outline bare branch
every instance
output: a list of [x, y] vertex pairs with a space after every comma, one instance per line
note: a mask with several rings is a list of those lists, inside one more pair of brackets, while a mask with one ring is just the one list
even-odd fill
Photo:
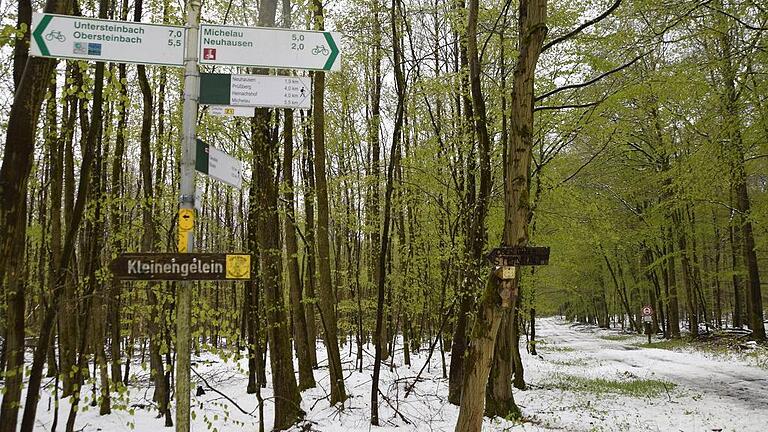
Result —
[[555, 110], [574, 108], [586, 108], [596, 106], [603, 102], [603, 100], [600, 101], [592, 102], [591, 103], [579, 104], [560, 105], [554, 106], [539, 106], [534, 108], [534, 111]]
[[587, 166], [603, 152], [608, 146], [612, 141], [612, 137], [616, 130], [615, 128], [613, 132], [602, 148], [595, 153], [583, 164], [574, 172], [570, 175], [560, 182], [560, 184], [563, 184], [574, 178]]
[[721, 9], [712, 7], [708, 5], [704, 5], [706, 8], [719, 13], [730, 18], [734, 20], [746, 28], [750, 30], [757, 31], [763, 31], [768, 30], [768, 27], [752, 25], [746, 22], [732, 14]]
[[761, 154], [763, 155], [758, 155], [745, 158], [745, 162], [756, 160], [763, 158], [768, 158], [768, 154]]
[[606, 77], [623, 70], [629, 67], [652, 52], [648, 51], [632, 59], [631, 61], [606, 72], [588, 81], [581, 83], [568, 85], [556, 88], [542, 95], [536, 97], [534, 101], [538, 102], [546, 98], [563, 91], [581, 88], [591, 85], [601, 80]]
[[548, 49], [557, 44], [565, 41], [575, 36], [581, 32], [585, 29], [593, 25], [598, 23], [607, 17], [615, 10], [618, 8], [622, 1], [623, 0], [616, 0], [612, 6], [600, 15], [597, 17], [584, 23], [565, 35], [556, 38], [551, 41], [543, 46], [541, 53], [545, 52]]

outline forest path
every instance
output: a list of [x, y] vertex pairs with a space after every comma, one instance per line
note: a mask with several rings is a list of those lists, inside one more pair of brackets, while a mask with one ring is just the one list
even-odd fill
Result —
[[678, 385], [680, 389], [690, 389], [722, 400], [733, 407], [740, 407], [750, 410], [760, 410], [763, 414], [768, 413], [768, 370], [746, 365], [740, 362], [731, 361], [727, 358], [694, 351], [675, 351], [664, 349], [642, 347], [646, 337], [630, 336], [626, 339], [617, 340], [605, 339], [605, 337], [618, 336], [618, 332], [598, 329], [593, 326], [573, 325], [555, 318], [537, 320], [537, 334], [547, 343], [568, 350], [572, 349], [574, 354], [584, 359], [597, 362], [599, 370], [620, 370], [645, 378], [652, 376], [672, 382]]

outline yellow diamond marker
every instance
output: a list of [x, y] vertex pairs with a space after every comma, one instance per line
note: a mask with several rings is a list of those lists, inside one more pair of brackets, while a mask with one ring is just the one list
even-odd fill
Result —
[[226, 279], [250, 279], [250, 255], [234, 255], [228, 254], [226, 257]]

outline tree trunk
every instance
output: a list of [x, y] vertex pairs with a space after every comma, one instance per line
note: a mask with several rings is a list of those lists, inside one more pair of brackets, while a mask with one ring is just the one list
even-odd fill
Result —
[[[766, 336], [763, 318], [762, 297], [757, 256], [755, 250], [755, 242], [751, 218], [751, 205], [747, 187], [747, 177], [744, 158], [744, 144], [742, 134], [742, 122], [738, 100], [740, 93], [736, 88], [736, 73], [740, 66], [734, 63], [734, 49], [731, 38], [734, 32], [726, 29], [717, 33], [719, 39], [721, 59], [720, 69], [724, 92], [721, 96], [721, 103], [723, 118], [723, 127], [728, 139], [720, 141], [724, 144], [723, 152], [726, 156], [728, 168], [730, 169], [732, 189], [735, 194], [738, 213], [735, 218], [740, 223], [742, 254], [747, 273], [747, 283], [746, 296], [748, 308], [747, 314], [753, 338], [758, 341], [764, 341]], [[718, 20], [725, 23], [724, 18], [715, 13]], [[731, 23], [726, 23], [730, 27]]]
[[[510, 345], [512, 360], [513, 384], [514, 387], [521, 390], [525, 390], [526, 386], [524, 376], [524, 368], [519, 348], [520, 330], [520, 316], [519, 311], [520, 309], [522, 296], [519, 293], [512, 313], [512, 321], [509, 346]], [[519, 410], [512, 410], [508, 413], [519, 418]], [[506, 405], [514, 404], [513, 400], [510, 402], [505, 402]]]
[[502, 311], [502, 318], [496, 341], [490, 374], [486, 389], [485, 417], [520, 418], [520, 410], [515, 404], [510, 383], [512, 379], [512, 351], [514, 315], [510, 309]]
[[[467, 265], [457, 294], [460, 300], [452, 341], [451, 352], [451, 362], [449, 374], [449, 402], [455, 405], [460, 405], [463, 384], [464, 364], [468, 343], [467, 330], [468, 322], [467, 318], [474, 305], [475, 281], [480, 279], [479, 274], [482, 257], [474, 255], [478, 249], [482, 250], [483, 244], [477, 245], [478, 239], [484, 241], [484, 233], [480, 234], [476, 231], [479, 227], [477, 218], [481, 205], [479, 199], [476, 195], [476, 184], [475, 180], [476, 162], [474, 155], [474, 142], [471, 142], [472, 149], [467, 157], [466, 191], [464, 195], [465, 214], [463, 222], [465, 231], [465, 257]], [[475, 115], [471, 96], [473, 88], [469, 81], [469, 76], [461, 73], [461, 96], [457, 102], [457, 112], [463, 111], [463, 116], [460, 120], [463, 140], [471, 139]], [[469, 35], [460, 37], [459, 46], [459, 55], [462, 71], [470, 69], [470, 61], [468, 53]], [[463, 13], [465, 2], [461, 0], [454, 4], [457, 9]], [[477, 104], [484, 104], [481, 93]], [[482, 122], [478, 119], [477, 123]]]
[[[502, 245], [507, 246], [523, 246], [528, 244], [528, 224], [530, 208], [529, 197], [529, 177], [532, 154], [534, 116], [533, 118], [535, 69], [547, 30], [546, 24], [547, 0], [521, 0], [519, 10], [519, 56], [514, 75], [511, 103], [511, 122], [514, 126], [511, 135], [510, 145], [507, 153], [508, 175], [504, 182], [505, 223]], [[465, 363], [464, 380], [460, 411], [455, 430], [459, 432], [473, 432], [481, 430], [485, 393], [496, 338], [501, 320], [500, 294], [506, 296], [512, 306], [516, 301], [518, 280], [504, 281], [500, 285], [491, 272], [482, 297], [480, 309], [472, 333], [473, 340]], [[477, 7], [477, 0], [472, 0], [470, 11]]]
[[688, 248], [687, 234], [683, 225], [680, 211], [675, 211], [673, 218], [675, 225], [676, 238], [678, 243], [678, 247], [681, 253], [680, 258], [682, 270], [683, 284], [686, 294], [686, 302], [688, 317], [688, 327], [692, 337], [698, 337], [698, 312], [697, 301], [693, 279], [692, 268], [689, 257], [690, 252]]
[[[381, 147], [380, 140], [382, 76], [381, 70], [382, 50], [382, 34], [380, 13], [381, 5], [380, 0], [372, 0], [371, 12], [372, 24], [372, 85], [370, 99], [371, 112], [368, 121], [368, 138], [371, 147], [370, 152], [371, 161], [370, 165], [368, 187], [368, 194], [366, 202], [366, 225], [369, 233], [368, 275], [371, 292], [378, 282], [381, 225], [380, 220], [380, 179]], [[386, 340], [386, 334], [375, 338], [375, 344], [379, 339]]]
[[[126, 78], [126, 65], [121, 63], [118, 67], [118, 78], [120, 82], [119, 97], [117, 104], [119, 114], [115, 139], [115, 150], [111, 170], [110, 195], [113, 201], [110, 217], [110, 224], [112, 232], [117, 232], [121, 226], [122, 212], [119, 198], [123, 195], [121, 191], [123, 159], [125, 151], [125, 136], [128, 118], [127, 87], [122, 80]], [[121, 332], [120, 323], [120, 310], [121, 282], [113, 277], [111, 284], [111, 293], [108, 300], [108, 318], [111, 341], [110, 349], [111, 361], [111, 374], [113, 382], [117, 385], [122, 382], [122, 377], [120, 363], [121, 358], [120, 345]], [[113, 235], [113, 251], [119, 253], [124, 248], [119, 235]], [[127, 19], [127, 1], [123, 1], [123, 19]], [[125, 363], [130, 363], [129, 357]]]
[[[325, 147], [324, 108], [325, 76], [323, 72], [314, 72], [313, 118], [313, 139], [315, 148], [314, 161], [317, 207], [317, 259], [319, 278], [319, 298], [320, 314], [329, 365], [331, 395], [329, 404], [334, 405], [347, 399], [341, 365], [337, 332], [337, 323], [334, 311], [336, 300], [331, 278], [330, 262], [328, 190], [326, 176], [326, 151]], [[316, 30], [323, 30], [323, 9], [321, 0], [313, 0], [314, 18]]]
[[[5, 145], [3, 149], [3, 163], [0, 171], [0, 272], [3, 276], [0, 285], [4, 287], [7, 301], [6, 331], [7, 337], [4, 348], [6, 363], [6, 370], [3, 399], [0, 408], [0, 432], [10, 432], [16, 429], [23, 377], [24, 349], [24, 325], [25, 291], [24, 281], [17, 274], [24, 259], [26, 231], [26, 198], [28, 181], [34, 158], [36, 124], [56, 60], [39, 58], [29, 58], [24, 62], [25, 66], [18, 83], [8, 119]], [[48, 0], [44, 11], [52, 13], [65, 13], [68, 3]], [[40, 361], [40, 376], [48, 347], [47, 337]], [[37, 399], [39, 393], [33, 389], [33, 400]], [[55, 305], [56, 299], [52, 296], [50, 308]], [[30, 378], [39, 380], [42, 376]]]
[[381, 248], [378, 254], [377, 308], [375, 333], [376, 338], [374, 366], [371, 390], [371, 425], [379, 426], [378, 405], [379, 381], [381, 365], [387, 340], [385, 339], [384, 324], [384, 303], [386, 276], [386, 263], [389, 251], [392, 198], [394, 184], [395, 168], [399, 163], [401, 152], [400, 146], [404, 117], [406, 90], [406, 85], [402, 62], [403, 58], [399, 29], [399, 0], [392, 0], [390, 13], [392, 33], [395, 85], [397, 96], [397, 104], [392, 139], [392, 148], [387, 173], [387, 181], [385, 190], [384, 217], [381, 238]]
[[[284, 222], [288, 277], [290, 289], [289, 293], [293, 323], [293, 331], [299, 367], [299, 391], [308, 389], [316, 386], [312, 370], [312, 360], [310, 352], [315, 350], [314, 343], [310, 345], [307, 329], [298, 261], [298, 244], [296, 236], [297, 225], [295, 211], [293, 168], [293, 162], [294, 110], [284, 109], [284, 120], [283, 143], [284, 146], [283, 165], [284, 191], [283, 195], [286, 217]], [[282, 0], [283, 21], [284, 27], [291, 28], [291, 0]]]
[[303, 167], [305, 220], [305, 233], [304, 240], [305, 244], [306, 266], [305, 272], [306, 288], [304, 297], [305, 303], [305, 314], [307, 326], [307, 334], [311, 360], [313, 367], [317, 368], [316, 347], [317, 332], [315, 314], [317, 299], [315, 294], [316, 278], [315, 253], [315, 220], [314, 205], [315, 189], [314, 160], [312, 134], [309, 123], [309, 118], [303, 120], [305, 127], [303, 143], [304, 147], [302, 163]]
[[[274, 169], [277, 159], [277, 143], [272, 140], [268, 121], [270, 116], [270, 111], [259, 107], [252, 121], [252, 142], [255, 161], [253, 176], [256, 188], [256, 201], [259, 207], [257, 218], [256, 236], [259, 248], [261, 281], [265, 299], [267, 312], [269, 353], [272, 372], [272, 381], [275, 394], [275, 408], [274, 429], [278, 430], [287, 429], [297, 421], [303, 413], [300, 407], [301, 398], [298, 390], [294, 373], [289, 334], [289, 325], [286, 314], [281, 284], [281, 249], [279, 243], [279, 231], [274, 228], [279, 227], [278, 208], [277, 209], [278, 193]], [[274, 25], [274, 11], [271, 4], [260, 13], [260, 25]]]
[[293, 110], [285, 110], [283, 173], [285, 186], [283, 195], [286, 217], [284, 225], [291, 307], [294, 325], [294, 333], [296, 349], [299, 362], [299, 389], [304, 390], [315, 386], [310, 351], [315, 349], [310, 345], [307, 332], [306, 318], [302, 301], [302, 293], [301, 282], [299, 278], [298, 253], [298, 245], [296, 235], [296, 218], [294, 209], [293, 156]]

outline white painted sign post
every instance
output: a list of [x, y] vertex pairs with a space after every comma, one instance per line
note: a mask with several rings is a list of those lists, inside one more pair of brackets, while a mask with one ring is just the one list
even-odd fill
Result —
[[271, 68], [302, 69], [332, 71], [340, 70], [341, 65], [338, 46], [340, 35], [335, 32], [298, 30], [271, 28], [210, 25], [202, 24], [200, 28], [201, 34], [199, 57], [200, 64], [211, 64], [245, 66], [259, 66]]
[[33, 13], [30, 54], [34, 56], [78, 59], [127, 63], [154, 64], [180, 67], [184, 65], [184, 53], [186, 32], [184, 27], [133, 22], [108, 20], [51, 14]]

